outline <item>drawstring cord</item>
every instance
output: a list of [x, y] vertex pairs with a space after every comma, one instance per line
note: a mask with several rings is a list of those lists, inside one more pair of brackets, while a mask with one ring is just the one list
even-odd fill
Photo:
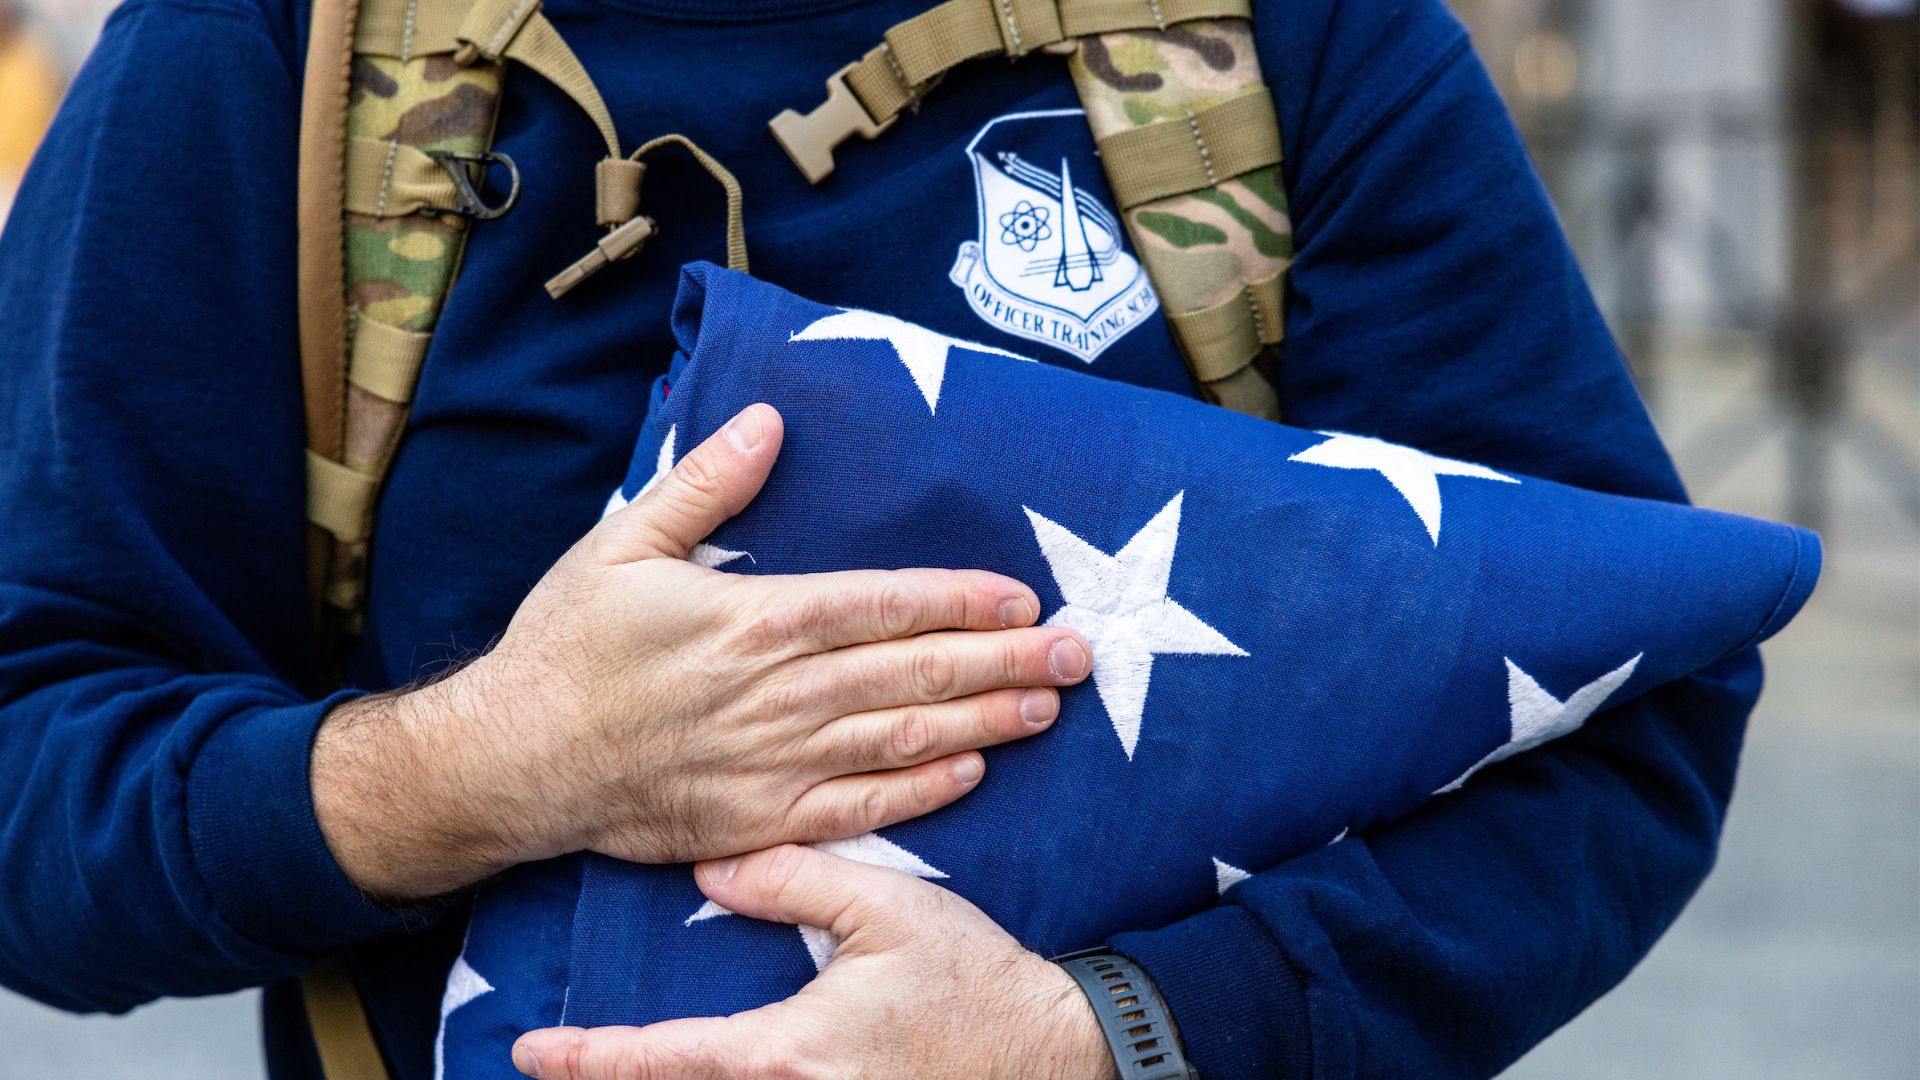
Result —
[[749, 271], [743, 219], [743, 194], [739, 182], [725, 166], [682, 134], [667, 134], [646, 142], [626, 158], [608, 158], [596, 167], [596, 214], [601, 223], [612, 230], [597, 242], [595, 248], [546, 283], [547, 292], [557, 299], [606, 266], [636, 254], [659, 228], [653, 218], [639, 214], [639, 188], [645, 172], [644, 156], [662, 146], [670, 144], [684, 147], [724, 190], [727, 209], [726, 243], [728, 268], [744, 272]]

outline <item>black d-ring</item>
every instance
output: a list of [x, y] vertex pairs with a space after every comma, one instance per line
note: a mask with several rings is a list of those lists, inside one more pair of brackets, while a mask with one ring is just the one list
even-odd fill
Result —
[[[427, 151], [428, 156], [439, 163], [453, 181], [461, 205], [449, 208], [426, 208], [423, 213], [450, 214], [473, 220], [486, 220], [498, 218], [509, 212], [517, 202], [521, 188], [521, 177], [516, 165], [508, 155], [491, 152], [465, 154], [442, 150]], [[485, 182], [487, 172], [494, 165], [503, 166], [509, 174], [509, 189], [504, 199], [496, 205], [488, 204], [480, 189]]]

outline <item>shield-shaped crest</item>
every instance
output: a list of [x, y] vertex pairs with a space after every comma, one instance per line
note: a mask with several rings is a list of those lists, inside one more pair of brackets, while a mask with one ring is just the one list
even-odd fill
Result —
[[1104, 179], [1081, 109], [1011, 113], [988, 122], [966, 147], [976, 181], [979, 237], [962, 243], [949, 276], [963, 290], [976, 315], [1003, 331], [1066, 351], [1089, 363], [1110, 345], [1157, 310], [1158, 300], [1139, 262], [1127, 249], [1124, 229], [1110, 208]]

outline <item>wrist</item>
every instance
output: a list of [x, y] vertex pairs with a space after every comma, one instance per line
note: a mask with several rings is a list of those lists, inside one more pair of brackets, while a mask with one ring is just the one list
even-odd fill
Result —
[[1107, 1076], [1152, 1080], [1200, 1080], [1187, 1060], [1171, 1012], [1150, 975], [1133, 959], [1104, 946], [1056, 957], [1053, 961], [1073, 984], [1098, 1032], [1107, 1064]]
[[1118, 1067], [1103, 1031], [1085, 994], [1073, 978], [1057, 963], [1034, 956], [1045, 991], [1041, 999], [1046, 1005], [1034, 1013], [1045, 1020], [1035, 1027], [1039, 1043], [1027, 1060], [1052, 1062], [1052, 1068], [1044, 1074], [1051, 1080], [1119, 1080]]
[[469, 886], [517, 861], [487, 804], [499, 791], [467, 766], [471, 739], [457, 677], [411, 691], [374, 695], [344, 704], [327, 714], [314, 738], [310, 772], [315, 815], [330, 850], [348, 878], [372, 899], [392, 903], [416, 902]]

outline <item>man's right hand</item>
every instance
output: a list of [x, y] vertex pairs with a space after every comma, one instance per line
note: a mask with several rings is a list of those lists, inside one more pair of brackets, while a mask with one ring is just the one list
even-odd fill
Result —
[[783, 426], [775, 409], [756, 404], [690, 453], [653, 489], [597, 525], [534, 586], [495, 649], [445, 680], [411, 692], [363, 699], [333, 710], [316, 736], [311, 771], [317, 818], [348, 877], [369, 894], [394, 902], [423, 898], [471, 884], [507, 866], [585, 849], [645, 863], [689, 861], [857, 834], [927, 813], [966, 794], [984, 773], [979, 748], [1044, 731], [1059, 713], [1056, 687], [1084, 680], [1093, 659], [1084, 639], [1068, 629], [1033, 627], [1039, 604], [1031, 589], [1007, 577], [978, 571], [867, 571], [779, 577], [724, 574], [684, 561], [691, 549], [758, 494], [779, 451]]

